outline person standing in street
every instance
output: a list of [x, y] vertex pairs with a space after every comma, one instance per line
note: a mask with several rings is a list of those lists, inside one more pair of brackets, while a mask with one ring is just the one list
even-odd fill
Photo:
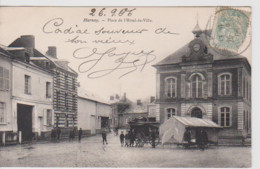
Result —
[[130, 133], [126, 132], [125, 137], [125, 145], [127, 148], [130, 144], [130, 141], [129, 134]]
[[51, 131], [51, 140], [54, 141], [55, 141], [56, 137], [56, 130], [53, 128]]
[[122, 148], [124, 145], [124, 141], [125, 137], [123, 131], [122, 131], [120, 135], [120, 141]]
[[78, 133], [78, 141], [81, 142], [82, 133], [82, 129], [81, 127]]
[[183, 140], [186, 142], [188, 143], [185, 145], [185, 148], [189, 148], [191, 143], [191, 133], [189, 129], [187, 127], [186, 130], [184, 133], [184, 135]]
[[198, 129], [197, 128], [195, 136], [196, 138], [196, 143], [198, 147], [199, 148], [203, 150], [202, 142], [202, 138], [201, 131], [202, 130]]
[[74, 130], [72, 129], [69, 134], [69, 141], [73, 141], [73, 140], [75, 136]]
[[151, 134], [152, 144], [152, 148], [155, 148], [155, 144], [156, 134], [154, 130], [153, 129]]
[[107, 136], [105, 129], [104, 130], [103, 128], [102, 133], [103, 144], [105, 144], [105, 141], [107, 145], [108, 144], [106, 136]]
[[134, 147], [135, 135], [133, 131], [131, 129], [129, 133], [130, 143], [130, 147]]
[[201, 131], [202, 145], [202, 149], [206, 148], [204, 147], [207, 146], [208, 142], [208, 139], [207, 132], [204, 130]]
[[57, 140], [61, 139], [60, 138], [61, 131], [59, 127], [57, 127]]

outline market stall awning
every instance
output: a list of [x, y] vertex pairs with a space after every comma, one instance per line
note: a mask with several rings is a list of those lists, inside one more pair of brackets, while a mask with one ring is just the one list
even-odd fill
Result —
[[208, 119], [203, 119], [192, 117], [187, 117], [186, 117], [175, 116], [171, 118], [174, 118], [187, 127], [201, 127], [216, 128], [222, 128], [219, 125]]

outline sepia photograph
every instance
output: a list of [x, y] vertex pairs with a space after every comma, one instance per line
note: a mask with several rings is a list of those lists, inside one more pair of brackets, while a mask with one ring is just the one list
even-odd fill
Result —
[[251, 77], [252, 33], [251, 22], [252, 8], [247, 6], [212, 6], [166, 7], [104, 6], [80, 7], [0, 6], [0, 167], [82, 167], [147, 168], [252, 168], [252, 145]]

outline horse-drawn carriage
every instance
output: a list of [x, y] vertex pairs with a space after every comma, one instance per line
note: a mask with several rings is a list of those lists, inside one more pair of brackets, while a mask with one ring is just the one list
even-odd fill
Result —
[[135, 139], [135, 146], [138, 147], [142, 147], [146, 144], [153, 144], [153, 140], [154, 138], [154, 143], [156, 147], [160, 142], [159, 133], [159, 127], [160, 123], [152, 121], [149, 121], [147, 118], [143, 117], [139, 117], [141, 118], [136, 118], [128, 122], [130, 129], [130, 133], [131, 131], [134, 135]]

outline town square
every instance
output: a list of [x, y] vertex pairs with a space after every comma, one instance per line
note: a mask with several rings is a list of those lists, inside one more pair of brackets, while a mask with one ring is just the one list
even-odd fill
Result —
[[[0, 37], [0, 167], [7, 167], [204, 167], [237, 167], [242, 168], [251, 167], [252, 124], [251, 51], [251, 7], [196, 7], [192, 8], [182, 7], [161, 8], [109, 7], [77, 7], [73, 8], [23, 7], [12, 7], [18, 12], [17, 16], [11, 15], [11, 8], [0, 7], [4, 14], [1, 21], [0, 30], [6, 30]], [[44, 14], [41, 18], [33, 14], [39, 11]], [[17, 24], [21, 24], [21, 30], [16, 31]], [[15, 18], [17, 22], [9, 22]], [[172, 21], [167, 20], [170, 15]]]

